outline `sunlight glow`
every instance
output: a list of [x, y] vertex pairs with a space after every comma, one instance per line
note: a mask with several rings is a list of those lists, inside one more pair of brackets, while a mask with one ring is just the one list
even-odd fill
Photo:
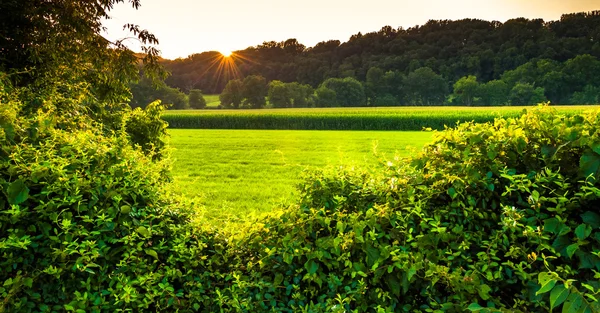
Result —
[[232, 51], [228, 50], [224, 50], [220, 51], [220, 52], [222, 56], [228, 58], [226, 57], [230, 57], [232, 55]]

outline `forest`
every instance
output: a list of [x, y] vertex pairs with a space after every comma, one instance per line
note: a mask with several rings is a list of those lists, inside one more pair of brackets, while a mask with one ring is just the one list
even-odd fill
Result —
[[[153, 97], [161, 97], [179, 108], [186, 108], [184, 96], [192, 90], [199, 90], [206, 94], [220, 94], [231, 80], [245, 78], [252, 75], [262, 77], [267, 82], [296, 83], [310, 88], [299, 106], [344, 106], [345, 99], [318, 101], [324, 96], [327, 100], [327, 91], [321, 90], [321, 98], [318, 91], [330, 79], [335, 78], [360, 81], [363, 91], [350, 106], [434, 105], [522, 105], [549, 101], [555, 104], [590, 104], [599, 102], [600, 80], [594, 79], [600, 75], [600, 11], [564, 14], [558, 21], [518, 18], [502, 22], [473, 19], [456, 20], [431, 20], [423, 25], [405, 29], [386, 26], [375, 32], [353, 35], [346, 43], [335, 40], [323, 41], [309, 48], [292, 38], [282, 42], [269, 41], [236, 52], [225, 60], [219, 52], [211, 51], [191, 55], [184, 59], [160, 61], [171, 74], [166, 80], [166, 86], [156, 93], [145, 81], [134, 87], [134, 105], [148, 102]], [[291, 106], [293, 101], [283, 102], [282, 106]]]

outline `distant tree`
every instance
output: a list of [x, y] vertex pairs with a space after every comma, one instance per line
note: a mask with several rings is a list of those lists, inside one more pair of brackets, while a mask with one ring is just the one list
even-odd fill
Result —
[[565, 62], [564, 67], [565, 78], [571, 92], [582, 91], [586, 85], [596, 86], [600, 86], [600, 61], [595, 57], [588, 54], [584, 54], [576, 57]]
[[314, 92], [313, 88], [310, 85], [297, 83], [296, 81], [292, 83], [286, 84], [289, 91], [289, 95], [290, 95], [293, 107], [308, 107], [313, 105], [312, 101], [311, 96]]
[[377, 67], [372, 67], [367, 71], [366, 78], [365, 87], [365, 91], [369, 104], [374, 106], [377, 101], [377, 98], [384, 95], [386, 91], [386, 86], [384, 78], [385, 74], [383, 70]]
[[274, 80], [269, 83], [268, 94], [269, 103], [276, 108], [288, 108], [292, 106], [292, 102], [290, 93], [287, 84], [282, 82], [278, 80]]
[[405, 80], [405, 84], [407, 100], [411, 105], [442, 105], [447, 94], [447, 84], [445, 80], [442, 76], [435, 73], [431, 68], [424, 67], [416, 70], [408, 75]]
[[283, 50], [287, 53], [294, 55], [296, 55], [302, 53], [306, 48], [306, 46], [298, 42], [297, 39], [294, 38], [286, 40], [283, 44]]
[[153, 84], [149, 79], [145, 78], [137, 82], [130, 84], [130, 89], [133, 97], [130, 102], [130, 106], [134, 108], [139, 107], [144, 108], [149, 104], [157, 100], [161, 100], [163, 104], [170, 105], [170, 109], [189, 109], [189, 101], [187, 96], [178, 89], [169, 87], [166, 85], [161, 83], [157, 85]]
[[397, 71], [389, 71], [385, 73], [383, 78], [384, 80], [385, 92], [393, 96], [397, 100], [395, 105], [397, 106], [402, 105], [405, 95], [406, 90], [404, 85], [405, 77], [401, 72]]
[[457, 81], [454, 85], [454, 96], [461, 104], [469, 106], [473, 105], [476, 96], [480, 85], [475, 76], [470, 75], [462, 78]]
[[330, 78], [324, 81], [322, 85], [323, 86], [334, 91], [336, 95], [336, 104], [345, 107], [366, 106], [366, 98], [364, 88], [361, 83], [357, 80], [350, 77], [342, 78]]
[[510, 101], [511, 105], [516, 106], [520, 106], [533, 105], [548, 101], [544, 94], [544, 89], [541, 87], [537, 87], [537, 88], [530, 84], [526, 83], [517, 83], [510, 92]]
[[585, 105], [588, 104], [600, 104], [600, 87], [596, 87], [591, 85], [588, 85], [583, 88], [583, 91], [575, 92], [571, 98], [571, 104]]
[[243, 84], [242, 93], [244, 100], [244, 104], [249, 105], [254, 108], [260, 108], [266, 105], [266, 97], [268, 93], [268, 89], [267, 84], [265, 78], [259, 75], [250, 75], [243, 80]]
[[507, 83], [501, 80], [494, 80], [480, 85], [477, 92], [478, 98], [479, 96], [478, 103], [479, 105], [488, 106], [497, 106], [504, 105], [508, 104], [509, 100], [509, 95], [510, 89]]
[[333, 107], [338, 106], [336, 92], [322, 85], [320, 87], [316, 89], [315, 93], [316, 99], [315, 98], [316, 103], [315, 103], [317, 107]]
[[190, 90], [188, 98], [190, 107], [194, 109], [202, 109], [206, 107], [206, 101], [202, 94], [200, 90], [196, 89], [191, 89], [193, 90]]
[[384, 94], [379, 96], [378, 96], [375, 101], [372, 105], [377, 107], [381, 107], [398, 106], [399, 100], [398, 102], [397, 98], [390, 94]]
[[219, 97], [222, 106], [229, 107], [238, 108], [242, 102], [244, 98], [243, 91], [243, 82], [239, 79], [235, 79], [229, 81], [222, 92]]

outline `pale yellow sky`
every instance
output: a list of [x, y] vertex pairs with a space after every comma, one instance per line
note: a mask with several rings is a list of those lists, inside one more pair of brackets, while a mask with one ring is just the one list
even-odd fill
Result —
[[503, 21], [514, 17], [542, 18], [546, 20], [557, 20], [564, 13], [600, 10], [600, 0], [412, 0], [306, 0], [302, 1], [286, 0], [217, 0], [210, 1], [178, 0], [142, 0], [142, 5], [138, 11], [125, 4], [117, 5], [111, 13], [112, 19], [103, 23], [109, 28], [106, 37], [113, 40], [127, 36], [120, 30], [125, 23], [135, 23], [151, 31], [158, 37], [163, 57], [172, 59], [206, 51], [240, 50], [272, 40], [279, 41], [294, 38], [307, 46], [312, 46], [321, 41], [335, 39], [345, 42], [352, 34], [376, 31], [387, 24], [395, 28], [402, 26], [406, 28], [426, 23], [429, 19], [453, 19], [472, 18]]

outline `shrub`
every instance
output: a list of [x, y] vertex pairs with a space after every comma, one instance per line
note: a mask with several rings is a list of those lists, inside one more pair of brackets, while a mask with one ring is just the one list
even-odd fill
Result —
[[168, 192], [165, 183], [169, 160], [153, 161], [150, 154], [132, 146], [130, 140], [153, 137], [153, 132], [164, 130], [162, 123], [157, 121], [159, 106], [153, 105], [150, 112], [134, 111], [127, 121], [127, 128], [139, 137], [131, 137], [125, 133], [110, 136], [102, 132], [102, 128], [89, 119], [80, 129], [64, 129], [61, 116], [55, 115], [51, 107], [25, 118], [21, 111], [23, 104], [0, 90], [0, 184], [2, 191], [0, 198], [0, 296], [0, 312], [39, 312], [80, 311], [93, 312], [140, 311], [176, 311], [211, 306], [212, 282], [224, 280], [217, 269], [211, 269], [213, 251], [225, 246], [212, 231], [194, 225], [196, 211], [194, 204], [183, 202]]
[[188, 98], [189, 98], [189, 102], [190, 108], [195, 109], [202, 109], [206, 107], [207, 103], [200, 90], [196, 89], [191, 89], [193, 90], [190, 90]]
[[597, 299], [600, 288], [597, 274], [600, 270], [600, 216], [597, 211], [600, 200], [600, 191], [597, 180], [600, 176], [600, 111], [571, 117], [562, 116], [547, 108], [526, 112], [522, 117], [483, 124], [466, 123], [438, 134], [434, 142], [411, 160], [395, 160], [385, 163], [385, 169], [371, 172], [349, 169], [310, 175], [303, 186], [303, 200], [300, 207], [260, 221], [239, 243], [240, 260], [252, 256], [245, 275], [271, 282], [272, 288], [262, 289], [262, 293], [271, 305], [320, 312], [330, 311], [427, 312], [439, 311], [462, 312], [466, 309], [477, 312], [521, 312], [546, 311], [561, 306], [564, 312], [597, 312], [600, 308]]

